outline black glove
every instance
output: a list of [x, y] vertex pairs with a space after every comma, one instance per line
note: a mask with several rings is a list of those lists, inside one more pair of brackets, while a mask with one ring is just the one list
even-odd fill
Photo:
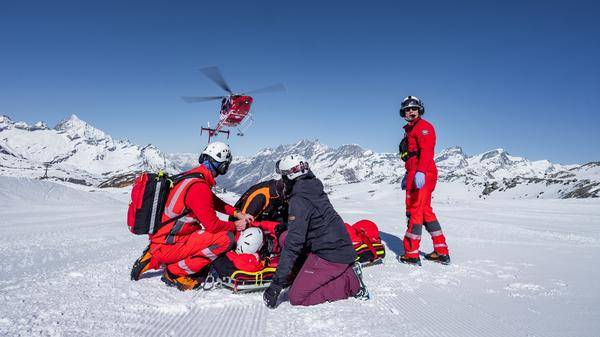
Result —
[[274, 282], [269, 285], [269, 286], [265, 291], [263, 295], [263, 299], [265, 303], [268, 308], [272, 309], [276, 308], [279, 295], [283, 288], [282, 286]]
[[279, 224], [275, 226], [274, 230], [274, 234], [275, 234], [278, 239], [280, 235], [288, 229], [288, 224], [286, 223], [279, 223]]

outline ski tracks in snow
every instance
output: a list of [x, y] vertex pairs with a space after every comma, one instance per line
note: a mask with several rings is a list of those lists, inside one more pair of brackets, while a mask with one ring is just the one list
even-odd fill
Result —
[[[598, 287], [588, 281], [600, 277], [591, 267], [599, 256], [599, 242], [579, 239], [597, 237], [598, 229], [580, 225], [571, 227], [567, 216], [575, 204], [558, 207], [553, 204], [536, 203], [535, 217], [523, 210], [512, 214], [510, 205], [494, 204], [494, 218], [488, 217], [480, 202], [440, 204], [438, 212], [449, 243], [454, 264], [445, 267], [424, 260], [421, 269], [400, 264], [394, 259], [404, 231], [404, 219], [395, 199], [368, 201], [340, 198], [333, 201], [346, 221], [357, 221], [370, 211], [390, 244], [384, 264], [365, 268], [364, 277], [373, 299], [365, 302], [352, 299], [310, 307], [294, 307], [285, 301], [275, 310], [267, 309], [262, 300], [262, 293], [234, 294], [224, 289], [183, 293], [160, 282], [160, 272], [153, 273], [137, 282], [129, 281], [129, 269], [147, 243], [144, 237], [129, 234], [124, 224], [126, 204], [110, 202], [79, 205], [75, 207], [48, 205], [0, 209], [1, 226], [5, 240], [0, 249], [0, 336], [262, 336], [450, 336], [593, 336], [600, 326], [593, 318], [598, 316]], [[580, 217], [598, 220], [598, 214], [586, 204]], [[422, 250], [428, 250], [431, 246], [425, 231]], [[543, 235], [544, 231], [567, 236]], [[545, 208], [552, 212], [543, 217]]]

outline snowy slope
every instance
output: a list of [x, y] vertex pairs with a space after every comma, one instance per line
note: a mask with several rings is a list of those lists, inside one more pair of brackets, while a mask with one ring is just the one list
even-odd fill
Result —
[[[61, 184], [45, 180], [35, 180], [28, 178], [22, 178], [6, 177], [0, 176], [0, 201], [2, 201], [4, 207], [13, 207], [22, 208], [26, 205], [33, 204], [40, 204], [49, 206], [58, 205], [85, 205], [95, 203], [105, 203], [124, 199], [116, 197], [116, 194], [126, 194], [128, 190], [116, 190], [115, 195], [104, 193], [93, 193], [98, 191], [87, 189], [75, 189], [76, 185], [66, 184]], [[116, 198], [118, 200], [110, 200]]]
[[[373, 296], [372, 301], [362, 302], [353, 299], [306, 308], [291, 307], [286, 301], [275, 310], [265, 308], [260, 294], [235, 295], [226, 290], [181, 292], [163, 285], [157, 271], [137, 282], [129, 281], [129, 268], [147, 244], [144, 237], [129, 234], [124, 223], [127, 201], [121, 190], [87, 192], [45, 181], [0, 177], [0, 229], [4, 238], [0, 251], [0, 336], [376, 336], [537, 336], [576, 337], [597, 336], [600, 329], [600, 284], [593, 281], [600, 277], [600, 271], [593, 267], [600, 256], [600, 200], [478, 200], [458, 182], [445, 183], [435, 196], [434, 205], [448, 239], [453, 261], [451, 267], [427, 263], [420, 268], [397, 264], [395, 256], [402, 253], [401, 239], [404, 229], [403, 195], [396, 185], [364, 182], [331, 187], [330, 196], [334, 205], [344, 219], [352, 222], [366, 217], [379, 223], [388, 253], [385, 264], [364, 269], [365, 281]], [[431, 250], [431, 241], [425, 237], [422, 247], [425, 252]]]

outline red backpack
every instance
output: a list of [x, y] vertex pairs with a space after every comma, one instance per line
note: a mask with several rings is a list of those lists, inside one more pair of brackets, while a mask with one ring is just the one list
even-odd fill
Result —
[[373, 244], [380, 244], [381, 240], [378, 227], [375, 223], [369, 220], [360, 220], [352, 226], [364, 244], [366, 244], [369, 249], [372, 253], [374, 257], [378, 256]]
[[204, 179], [203, 175], [199, 173], [182, 173], [171, 177], [162, 171], [156, 174], [144, 172], [135, 179], [131, 193], [131, 201], [128, 208], [127, 223], [130, 232], [134, 234], [155, 234], [160, 228], [185, 216], [191, 212], [188, 210], [176, 217], [172, 218], [165, 222], [161, 220], [170, 189], [181, 181], [188, 178], [197, 178]]

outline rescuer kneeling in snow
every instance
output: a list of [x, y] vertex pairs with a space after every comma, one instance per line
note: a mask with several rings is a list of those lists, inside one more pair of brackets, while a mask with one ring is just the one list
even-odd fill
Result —
[[434, 150], [436, 139], [434, 127], [428, 122], [420, 117], [425, 113], [424, 106], [420, 99], [414, 96], [408, 96], [401, 102], [400, 114], [408, 123], [404, 126], [405, 134], [399, 149], [401, 159], [405, 162], [406, 173], [402, 181], [402, 189], [406, 189], [406, 213], [408, 220], [408, 227], [404, 239], [404, 245], [405, 253], [397, 259], [401, 262], [416, 265], [421, 265], [419, 254], [419, 247], [423, 224], [432, 237], [434, 252], [425, 255], [426, 259], [445, 264], [450, 264], [450, 259], [448, 249], [441, 227], [431, 206], [431, 197], [437, 183], [437, 168], [434, 161]]
[[334, 209], [323, 189], [323, 185], [310, 170], [308, 164], [301, 155], [288, 155], [276, 163], [276, 169], [286, 184], [286, 192], [289, 193], [288, 230], [280, 239], [283, 246], [277, 270], [272, 282], [262, 296], [268, 308], [276, 308], [279, 294], [288, 283], [288, 278], [299, 255], [308, 254], [289, 291], [289, 300], [292, 305], [312, 305], [330, 301], [345, 299], [352, 296], [362, 299], [369, 299], [369, 294], [362, 280], [362, 272], [359, 264], [355, 263], [356, 253], [343, 221]]
[[[199, 157], [199, 166], [187, 172], [201, 174], [201, 178], [187, 178], [177, 183], [171, 190], [168, 197], [163, 215], [163, 222], [167, 222], [189, 210], [189, 214], [160, 228], [155, 234], [150, 235], [150, 245], [134, 265], [131, 273], [132, 279], [137, 280], [147, 270], [159, 268], [162, 263], [166, 265], [162, 280], [169, 285], [175, 286], [180, 290], [189, 290], [198, 288], [200, 284], [199, 273], [220, 255], [231, 249], [234, 243], [234, 236], [232, 232], [244, 230], [254, 217], [240, 212], [217, 197], [211, 190], [215, 183], [215, 177], [226, 173], [232, 160], [230, 149], [227, 144], [220, 142], [213, 142], [208, 145]], [[215, 211], [236, 217], [237, 221], [223, 221], [218, 218]]]

